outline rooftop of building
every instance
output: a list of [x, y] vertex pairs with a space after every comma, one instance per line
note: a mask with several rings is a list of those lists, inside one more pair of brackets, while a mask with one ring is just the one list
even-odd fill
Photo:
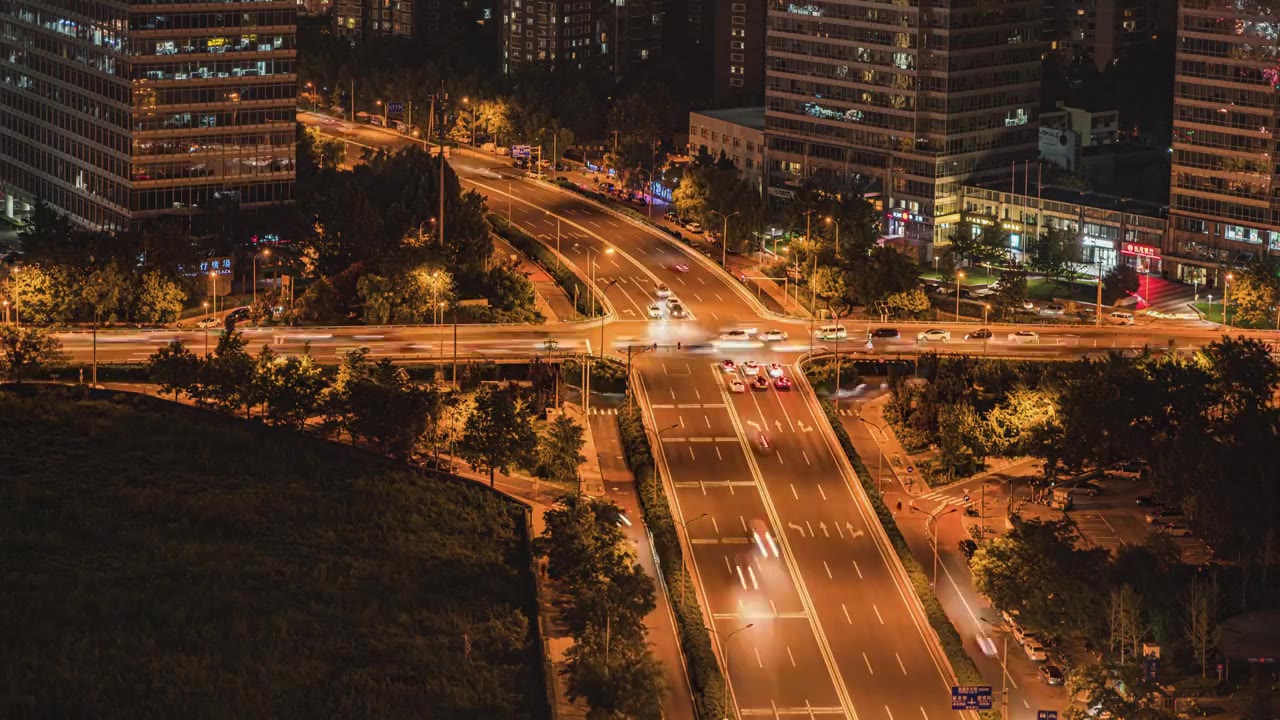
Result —
[[765, 108], [761, 105], [752, 107], [716, 109], [691, 111], [691, 114], [699, 115], [760, 131], [765, 130]]
[[[1168, 217], [1168, 208], [1160, 204], [1088, 191], [1082, 191], [1050, 185], [1046, 185], [1041, 189], [1036, 185], [1028, 184], [1023, 192], [1021, 186], [1014, 194], [1029, 197], [1040, 197], [1045, 200], [1079, 205], [1096, 209], [1134, 214], [1163, 219]], [[978, 183], [969, 186], [985, 190], [1010, 193], [1009, 182], [1000, 182]]]

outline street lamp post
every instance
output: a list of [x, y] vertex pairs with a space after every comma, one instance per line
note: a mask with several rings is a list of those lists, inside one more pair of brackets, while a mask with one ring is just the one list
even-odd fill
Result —
[[[727, 634], [721, 643], [722, 653], [724, 664], [724, 675], [723, 694], [725, 706], [725, 720], [729, 719], [729, 712], [728, 707], [730, 702], [728, 689], [729, 683], [729, 643], [733, 637], [742, 632], [753, 627], [755, 623], [750, 623], [735, 630]], [[707, 627], [706, 630], [718, 636], [721, 634], [714, 629]]]
[[383, 115], [384, 119], [383, 128], [387, 128], [389, 124], [389, 117], [388, 112], [389, 108], [389, 104], [384, 102], [380, 100], [376, 100], [376, 105], [383, 108]]
[[[604, 339], [605, 322], [605, 314], [602, 306], [602, 311], [600, 314], [600, 341], [599, 356], [603, 358], [605, 342]], [[601, 295], [604, 296], [610, 288], [617, 284], [619, 280], [615, 279], [605, 285], [601, 290]]]
[[210, 271], [209, 275], [210, 281], [210, 294], [213, 306], [212, 307], [213, 315], [216, 315], [218, 311], [217, 306], [217, 300], [216, 283], [217, 273], [214, 271]]
[[941, 517], [951, 513], [956, 512], [959, 508], [951, 506], [944, 506], [931, 513], [922, 510], [914, 505], [910, 506], [912, 511], [919, 512], [927, 516], [926, 525], [926, 532], [930, 537], [933, 554], [932, 586], [936, 589], [937, 579], [938, 553], [937, 520]]
[[470, 145], [474, 148], [476, 144], [475, 105], [469, 99], [469, 97], [462, 97], [462, 103], [470, 108], [471, 113], [470, 136]]
[[722, 267], [727, 267], [727, 252], [728, 236], [727, 232], [728, 224], [728, 219], [739, 214], [739, 210], [727, 215], [716, 211], [710, 211], [715, 215], [721, 217], [723, 221], [723, 234], [721, 239], [722, 247]]
[[[680, 583], [678, 598], [679, 607], [683, 607], [684, 597], [684, 591], [686, 582], [684, 578], [687, 574], [686, 568], [682, 567], [679, 569]], [[677, 521], [683, 530], [686, 538], [688, 541], [688, 526], [698, 520], [708, 517], [708, 513], [703, 513], [686, 521]], [[679, 426], [673, 424], [670, 429]]]
[[964, 272], [957, 271], [956, 276], [956, 291], [955, 308], [956, 322], [960, 322], [960, 309], [959, 311], [960, 304], [961, 282], [965, 277]]
[[1230, 284], [1234, 279], [1232, 273], [1227, 273], [1224, 282], [1223, 307], [1223, 324], [1228, 332], [1231, 328], [1229, 318], [1229, 294]]
[[[208, 328], [207, 323], [204, 329], [204, 350], [206, 358], [207, 358], [209, 354], [208, 339]], [[207, 315], [209, 306], [209, 302], [207, 301], [202, 302], [202, 306]]]
[[255, 253], [253, 257], [253, 302], [256, 306], [256, 291], [257, 287], [256, 274], [256, 262], [259, 255], [266, 257], [270, 257], [270, 248], [262, 250], [260, 253]]
[[[1010, 678], [1007, 667], [1008, 639], [1010, 633], [1007, 629], [1003, 634], [1003, 651], [1001, 657], [1002, 679], [1001, 712], [1002, 720], [1008, 720], [1008, 682]], [[997, 627], [994, 623], [982, 617], [980, 621], [993, 627]]]
[[[882, 497], [883, 496], [882, 475], [883, 446], [880, 442], [877, 442], [878, 459], [877, 464], [877, 487]], [[888, 442], [886, 434], [881, 426], [866, 419], [859, 414], [858, 420], [879, 432], [884, 443]]]
[[840, 236], [840, 222], [833, 217], [829, 216], [825, 218], [826, 224], [833, 224], [836, 230], [835, 237], [835, 253], [837, 260], [841, 258], [841, 248], [839, 236]]

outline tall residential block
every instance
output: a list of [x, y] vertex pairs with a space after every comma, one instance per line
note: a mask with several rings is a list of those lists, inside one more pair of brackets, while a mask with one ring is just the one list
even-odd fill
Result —
[[1165, 251], [1165, 269], [1178, 279], [1220, 285], [1227, 270], [1269, 253], [1280, 253], [1280, 17], [1274, 4], [1249, 0], [1182, 0], [1180, 5], [1175, 77], [1173, 148], [1170, 208], [1173, 230]]
[[41, 198], [91, 229], [124, 230], [140, 219], [167, 214], [188, 214], [223, 202], [248, 208], [292, 200], [295, 181], [296, 26], [297, 4], [291, 0], [165, 4], [161, 2], [88, 0], [0, 0], [0, 185], [27, 200]]
[[521, 66], [540, 66], [550, 69], [603, 70], [620, 79], [631, 68], [658, 58], [662, 54], [665, 10], [662, 0], [605, 1], [601, 0], [503, 0], [501, 32], [503, 73], [509, 73]]
[[945, 238], [960, 217], [959, 184], [1009, 177], [1014, 163], [1034, 159], [1037, 155], [1041, 23], [1040, 0], [888, 0], [770, 0], [766, 49], [766, 126], [770, 196], [785, 199], [805, 180], [812, 179], [834, 189], [879, 185], [886, 196], [886, 230], [927, 252], [929, 242]]
[[714, 22], [711, 26], [711, 45], [712, 95], [716, 103], [737, 106], [757, 105], [762, 102], [764, 89], [764, 49], [767, 0], [713, 0]]

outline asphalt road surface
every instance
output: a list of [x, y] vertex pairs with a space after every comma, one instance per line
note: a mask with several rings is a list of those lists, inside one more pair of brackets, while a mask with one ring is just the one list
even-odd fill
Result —
[[[741, 716], [843, 717], [860, 720], [941, 720], [950, 716], [951, 672], [894, 555], [795, 361], [805, 352], [835, 348], [834, 342], [813, 343], [809, 322], [775, 316], [704, 256], [550, 185], [529, 180], [502, 160], [454, 151], [449, 160], [466, 185], [487, 196], [489, 207], [552, 246], [583, 273], [593, 273], [614, 313], [603, 321], [511, 327], [457, 327], [457, 356], [498, 359], [545, 352], [547, 339], [557, 341], [556, 353], [606, 352], [625, 357], [627, 346], [659, 348], [635, 356], [644, 401], [660, 440], [657, 451], [678, 517], [685, 521], [700, 594], [711, 620]], [[1111, 348], [1194, 346], [1219, 336], [1217, 329], [1188, 323], [1124, 328], [1037, 327], [1038, 341], [1019, 345], [1007, 339], [1019, 327], [995, 327], [995, 338], [985, 343], [962, 340], [977, 324], [898, 323], [902, 338], [866, 345], [864, 332], [878, 324], [845, 321], [850, 336], [860, 339], [840, 349], [885, 357], [908, 356], [922, 349], [1026, 357], [1074, 357]], [[363, 346], [375, 356], [452, 360], [454, 327], [262, 329], [248, 332], [251, 345], [271, 344], [280, 352], [299, 352], [306, 343], [324, 361]], [[158, 331], [97, 334], [98, 361], [141, 361], [160, 344], [179, 337], [198, 350], [205, 332]], [[731, 380], [751, 381], [750, 373], [723, 371], [725, 359], [779, 364], [792, 387], [733, 392]], [[399, 147], [415, 141], [373, 128], [355, 128], [302, 113], [300, 120], [368, 147]], [[670, 307], [657, 288], [664, 284], [688, 309], [688, 318], [649, 318], [648, 306]], [[786, 331], [788, 340], [773, 342], [720, 340], [722, 332], [741, 329]], [[92, 350], [92, 335], [78, 332], [61, 337], [71, 354], [85, 359]], [[927, 327], [951, 328], [955, 340], [923, 344], [914, 337]], [[1012, 716], [1021, 720], [1027, 714], [1011, 707]]]

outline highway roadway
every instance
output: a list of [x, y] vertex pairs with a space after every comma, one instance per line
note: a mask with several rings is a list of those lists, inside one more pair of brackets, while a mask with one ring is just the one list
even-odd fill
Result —
[[[606, 352], [625, 357], [626, 346], [659, 346], [635, 357], [643, 402], [656, 435], [658, 460], [678, 517], [685, 522], [700, 595], [711, 619], [741, 717], [840, 717], [859, 720], [939, 720], [949, 716], [952, 674], [888, 543], [796, 362], [811, 346], [809, 322], [775, 316], [701, 254], [551, 185], [529, 180], [501, 160], [454, 151], [450, 161], [466, 185], [487, 196], [489, 208], [555, 247], [583, 273], [593, 271], [614, 312], [607, 320], [520, 327], [458, 327], [458, 356], [498, 359], [546, 351], [546, 340], [557, 340], [556, 353]], [[1199, 344], [1218, 335], [1216, 329], [1194, 325], [1143, 326], [1135, 328], [1038, 328], [1039, 343], [1013, 345], [1004, 337], [1018, 328], [997, 328], [995, 341], [966, 343], [959, 337], [974, 325], [943, 324], [955, 333], [955, 342], [930, 343], [926, 349], [1034, 357], [1071, 357], [1105, 348]], [[249, 331], [250, 344], [271, 344], [281, 352], [298, 352], [306, 342], [322, 361], [359, 347], [368, 347], [375, 357], [453, 358], [453, 327], [263, 329]], [[98, 334], [98, 360], [142, 360], [160, 344], [179, 337], [198, 350], [206, 335], [199, 330]], [[732, 378], [747, 380], [741, 370], [726, 373], [719, 364], [726, 358], [779, 364], [793, 387], [731, 392]], [[397, 147], [415, 141], [371, 128], [351, 128], [304, 113], [299, 119], [369, 147]], [[939, 324], [898, 324], [903, 338], [856, 348], [873, 356], [910, 355], [921, 349], [914, 333]], [[647, 311], [661, 283], [688, 307], [689, 317], [649, 319]], [[738, 328], [783, 330], [790, 338], [779, 342], [720, 342], [720, 333]], [[78, 333], [61, 336], [74, 356], [87, 357], [92, 336]], [[852, 336], [862, 337], [873, 324], [845, 322]], [[1016, 720], [1035, 716], [1012, 708]]]

